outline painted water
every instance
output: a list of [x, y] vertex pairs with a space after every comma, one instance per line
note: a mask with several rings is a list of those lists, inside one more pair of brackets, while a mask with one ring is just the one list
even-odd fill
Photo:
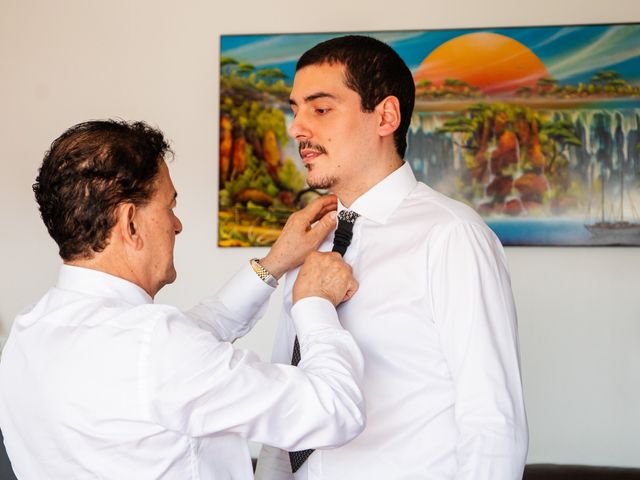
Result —
[[[640, 244], [639, 188], [640, 184], [640, 109], [636, 101], [617, 100], [572, 108], [545, 108], [538, 105], [535, 111], [522, 104], [504, 103], [465, 105], [453, 111], [418, 111], [412, 118], [406, 158], [419, 179], [445, 194], [468, 204], [478, 211], [496, 231], [504, 245], [540, 245]], [[602, 228], [588, 230], [592, 224]]]

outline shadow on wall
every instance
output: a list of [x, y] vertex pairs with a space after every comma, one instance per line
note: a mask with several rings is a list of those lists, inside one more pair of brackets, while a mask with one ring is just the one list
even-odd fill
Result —
[[0, 430], [0, 479], [5, 480], [16, 480], [15, 476], [12, 469], [4, 447], [2, 432]]

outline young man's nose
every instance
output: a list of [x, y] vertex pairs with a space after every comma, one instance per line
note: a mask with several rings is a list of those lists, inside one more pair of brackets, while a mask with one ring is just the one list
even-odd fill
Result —
[[288, 132], [291, 137], [297, 140], [304, 140], [310, 138], [310, 131], [305, 122], [303, 116], [299, 113], [294, 119], [289, 127]]

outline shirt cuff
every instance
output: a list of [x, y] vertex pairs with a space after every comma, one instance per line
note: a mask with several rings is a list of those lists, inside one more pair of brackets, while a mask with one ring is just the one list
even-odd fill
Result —
[[227, 308], [236, 314], [244, 318], [253, 316], [264, 304], [275, 289], [264, 282], [259, 277], [248, 262], [246, 263], [219, 292], [218, 297]]
[[328, 329], [333, 329], [344, 330], [341, 325], [335, 308], [329, 300], [321, 297], [306, 297], [296, 302], [291, 309], [291, 314], [298, 337], [301, 338], [312, 332]]

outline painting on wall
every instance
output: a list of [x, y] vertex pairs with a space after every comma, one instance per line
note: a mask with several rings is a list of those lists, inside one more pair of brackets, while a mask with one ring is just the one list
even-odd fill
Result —
[[[407, 160], [418, 178], [436, 190], [468, 204], [479, 212], [505, 245], [640, 245], [640, 24], [561, 26], [358, 33], [380, 38], [394, 48], [412, 70], [416, 87], [416, 104], [408, 134]], [[292, 116], [288, 99], [299, 55], [323, 40], [346, 34], [223, 35], [220, 44], [220, 126], [218, 246], [266, 246], [273, 243], [290, 214], [321, 193], [305, 186], [305, 172], [294, 141], [286, 135]]]

